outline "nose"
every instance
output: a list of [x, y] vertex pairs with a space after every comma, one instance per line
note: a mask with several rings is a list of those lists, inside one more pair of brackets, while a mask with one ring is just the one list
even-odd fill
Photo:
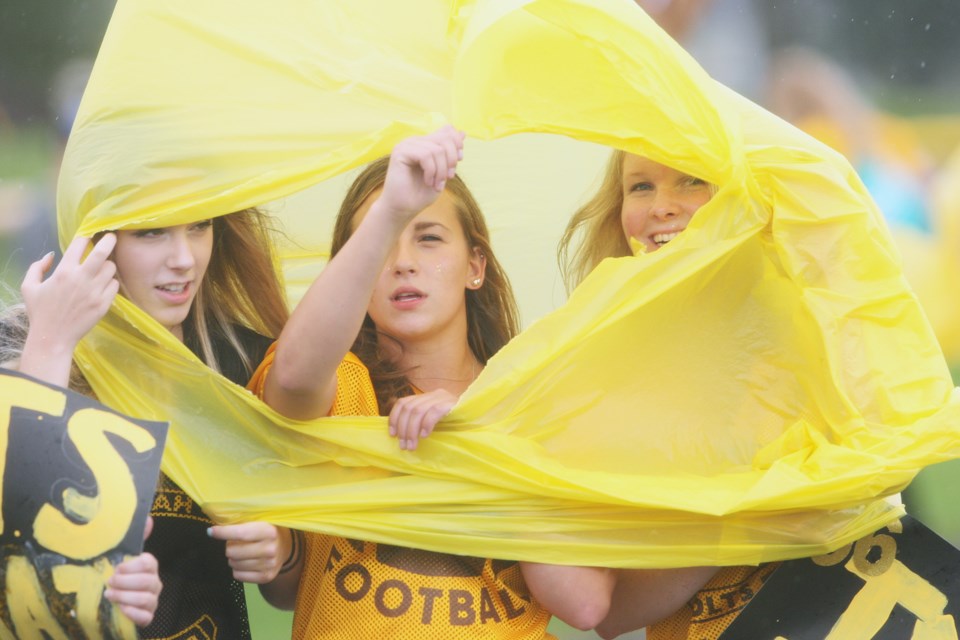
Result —
[[402, 242], [394, 251], [391, 264], [393, 273], [397, 275], [411, 274], [417, 272], [416, 261], [412, 250], [407, 247]]
[[651, 215], [660, 220], [666, 220], [671, 219], [679, 215], [680, 209], [675, 198], [673, 198], [668, 194], [659, 190], [651, 207]]
[[187, 270], [191, 268], [195, 265], [195, 259], [190, 240], [185, 232], [177, 232], [171, 233], [167, 264], [171, 269], [180, 270]]

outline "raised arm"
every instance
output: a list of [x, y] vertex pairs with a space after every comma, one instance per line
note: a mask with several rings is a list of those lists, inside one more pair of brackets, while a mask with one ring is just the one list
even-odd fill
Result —
[[22, 372], [63, 388], [68, 386], [74, 350], [79, 341], [105, 315], [118, 291], [119, 283], [114, 277], [117, 268], [109, 259], [116, 242], [115, 234], [106, 234], [95, 245], [84, 261], [83, 255], [90, 242], [90, 238], [77, 238], [69, 245], [60, 263], [49, 278], [43, 279], [53, 264], [53, 253], [49, 254], [29, 267], [21, 286], [21, 290], [29, 320], [29, 329], [18, 368]]
[[378, 277], [401, 232], [415, 215], [434, 202], [454, 173], [462, 152], [463, 134], [448, 126], [430, 135], [406, 139], [398, 144], [391, 155], [387, 176], [382, 192], [369, 208], [349, 240], [313, 283], [290, 317], [278, 340], [274, 363], [266, 379], [263, 397], [266, 402], [280, 413], [295, 419], [310, 419], [328, 414], [335, 397], [337, 367], [350, 348], [360, 329]]

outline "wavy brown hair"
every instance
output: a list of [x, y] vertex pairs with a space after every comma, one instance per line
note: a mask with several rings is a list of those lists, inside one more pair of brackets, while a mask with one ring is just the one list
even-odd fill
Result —
[[[213, 337], [217, 335], [227, 340], [233, 347], [250, 374], [259, 362], [252, 362], [236, 331], [237, 326], [245, 326], [263, 335], [276, 338], [286, 321], [288, 310], [274, 255], [269, 218], [257, 209], [253, 208], [218, 217], [213, 220], [214, 243], [209, 266], [183, 327], [185, 341], [189, 339], [200, 347], [201, 357], [208, 366], [219, 372], [220, 368], [213, 347]], [[0, 366], [7, 366], [20, 360], [29, 328], [29, 320], [23, 302], [5, 302], [0, 313]], [[69, 388], [94, 398], [94, 393], [74, 361], [71, 366]]]
[[[480, 363], [484, 364], [520, 330], [519, 314], [511, 285], [507, 276], [492, 250], [488, 229], [480, 207], [460, 176], [447, 180], [445, 190], [452, 197], [459, 221], [463, 229], [469, 250], [477, 250], [487, 259], [483, 285], [478, 289], [465, 289], [468, 333], [467, 338], [471, 351]], [[400, 371], [396, 362], [390, 359], [380, 345], [380, 339], [398, 341], [378, 330], [368, 314], [352, 349], [368, 368], [376, 391], [381, 413], [387, 415], [396, 399], [415, 393], [405, 371]], [[384, 185], [389, 164], [389, 155], [370, 163], [352, 183], [341, 205], [335, 224], [331, 246], [331, 257], [335, 256], [353, 233], [356, 214], [367, 199]]]

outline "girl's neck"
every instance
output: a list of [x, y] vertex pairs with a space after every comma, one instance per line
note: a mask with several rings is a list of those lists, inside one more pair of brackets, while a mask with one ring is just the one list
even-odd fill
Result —
[[476, 379], [483, 367], [478, 361], [464, 339], [454, 344], [443, 345], [437, 344], [426, 345], [406, 344], [398, 363], [401, 370], [410, 372], [406, 375], [411, 383], [420, 390], [425, 392], [437, 389], [442, 389], [459, 396]]

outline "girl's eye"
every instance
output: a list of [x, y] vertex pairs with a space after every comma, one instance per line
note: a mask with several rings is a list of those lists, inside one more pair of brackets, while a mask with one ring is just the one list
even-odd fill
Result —
[[213, 219], [208, 219], [203, 221], [198, 222], [191, 226], [191, 230], [203, 231], [209, 228], [213, 225]]
[[630, 189], [632, 191], [645, 191], [650, 190], [654, 187], [648, 182], [640, 182], [632, 185]]
[[708, 183], [704, 180], [691, 176], [687, 176], [686, 185], [699, 187], [700, 186], [706, 186]]
[[157, 229], [143, 229], [134, 231], [134, 237], [139, 238], [153, 238], [160, 237], [163, 233], [165, 229], [159, 228]]
[[438, 242], [442, 240], [438, 235], [427, 234], [420, 237], [420, 240], [424, 242]]

